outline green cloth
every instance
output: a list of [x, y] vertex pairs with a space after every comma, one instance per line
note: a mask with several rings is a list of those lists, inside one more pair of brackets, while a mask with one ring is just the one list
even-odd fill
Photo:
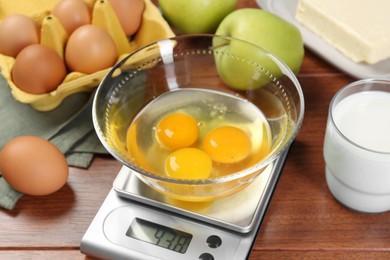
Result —
[[23, 196], [23, 193], [21, 193], [15, 190], [10, 186], [8, 184], [4, 179], [5, 178], [0, 178], [0, 206], [8, 210], [12, 210], [15, 206], [17, 201]]
[[[45, 112], [41, 112], [34, 109], [29, 104], [23, 104], [15, 100], [5, 79], [0, 75], [0, 150], [9, 141], [15, 137], [23, 135], [29, 135], [38, 136], [51, 141], [64, 153], [70, 166], [86, 168], [90, 165], [94, 154], [107, 154], [107, 152], [99, 140], [94, 130], [92, 120], [92, 97], [91, 93], [80, 93], [74, 94], [66, 98], [59, 107], [53, 110]], [[0, 206], [8, 205], [8, 208], [14, 208], [9, 206], [9, 198], [14, 193], [9, 193], [4, 184], [0, 186]], [[10, 195], [4, 196], [5, 192]], [[18, 195], [15, 197], [16, 203]]]
[[94, 153], [108, 153], [99, 140], [94, 130], [92, 120], [92, 97], [91, 93], [80, 93], [72, 95], [65, 99], [61, 105], [54, 110], [43, 112], [37, 111], [27, 104], [23, 104], [15, 100], [12, 95], [5, 79], [1, 75], [0, 80], [0, 149], [10, 140], [15, 137], [22, 135], [31, 135], [38, 136], [51, 141], [66, 155], [69, 165], [78, 167], [87, 168], [92, 160]]

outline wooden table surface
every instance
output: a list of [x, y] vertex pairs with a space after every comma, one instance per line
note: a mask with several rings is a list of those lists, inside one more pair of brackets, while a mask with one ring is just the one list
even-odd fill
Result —
[[[378, 214], [366, 214], [350, 211], [335, 201], [328, 189], [325, 180], [324, 162], [322, 153], [328, 106], [332, 97], [339, 88], [355, 80], [314, 55], [310, 50], [306, 50], [302, 69], [298, 77], [304, 92], [306, 105], [304, 123], [287, 159], [285, 166], [249, 259], [301, 259], [305, 258], [324, 259], [367, 259], [390, 258], [390, 212]], [[110, 189], [113, 181], [122, 164], [108, 156], [96, 158], [88, 170], [74, 168], [70, 168], [70, 177], [67, 185], [55, 194], [43, 197], [23, 196], [13, 211], [0, 210], [0, 259], [90, 259], [79, 252], [80, 240]], [[254, 1], [239, 0], [238, 8], [247, 7], [258, 7]]]

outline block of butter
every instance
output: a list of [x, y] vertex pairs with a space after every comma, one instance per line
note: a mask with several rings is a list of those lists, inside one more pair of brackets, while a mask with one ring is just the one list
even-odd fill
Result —
[[295, 16], [298, 22], [322, 38], [354, 62], [361, 62], [369, 64], [373, 64], [390, 57], [390, 0], [299, 0]]

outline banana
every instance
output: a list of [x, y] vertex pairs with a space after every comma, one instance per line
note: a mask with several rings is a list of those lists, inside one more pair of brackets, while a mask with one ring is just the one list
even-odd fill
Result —
[[49, 47], [55, 50], [60, 56], [64, 61], [64, 55], [65, 45], [68, 38], [68, 35], [58, 19], [54, 16], [52, 15], [48, 15], [42, 20], [41, 29], [41, 36], [40, 43]]
[[130, 45], [129, 40], [125, 34], [117, 17], [109, 2], [105, 0], [96, 1], [94, 5], [92, 16], [92, 24], [96, 25], [102, 28], [108, 32], [114, 41], [116, 45], [118, 56], [130, 52]]

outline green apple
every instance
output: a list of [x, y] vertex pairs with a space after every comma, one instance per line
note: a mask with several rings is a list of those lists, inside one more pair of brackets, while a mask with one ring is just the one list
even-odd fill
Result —
[[[278, 65], [278, 60], [273, 58], [265, 50], [271, 52], [281, 60], [296, 74], [299, 72], [303, 60], [304, 52], [304, 44], [299, 30], [292, 24], [267, 11], [253, 8], [247, 8], [245, 9], [239, 9], [226, 16], [220, 24], [216, 32], [217, 35], [226, 36], [246, 41], [253, 44], [253, 46], [247, 43], [233, 41], [225, 43], [218, 40], [214, 40], [213, 44], [215, 48], [219, 48], [220, 52], [217, 52], [216, 59], [217, 68], [220, 73], [222, 79], [229, 85], [234, 88], [242, 90], [258, 88], [270, 81], [270, 74], [274, 77], [278, 77], [283, 74]], [[248, 62], [241, 62], [231, 58], [233, 56], [244, 58], [251, 60]], [[255, 70], [260, 71], [258, 66], [269, 72], [269, 74], [256, 72]], [[231, 55], [218, 55], [218, 53], [228, 53]], [[256, 45], [262, 47], [257, 49]]]
[[218, 26], [225, 16], [235, 10], [237, 2], [237, 0], [159, 0], [159, 5], [163, 15], [174, 29], [175, 29], [180, 33], [186, 34], [207, 33], [214, 33]]

